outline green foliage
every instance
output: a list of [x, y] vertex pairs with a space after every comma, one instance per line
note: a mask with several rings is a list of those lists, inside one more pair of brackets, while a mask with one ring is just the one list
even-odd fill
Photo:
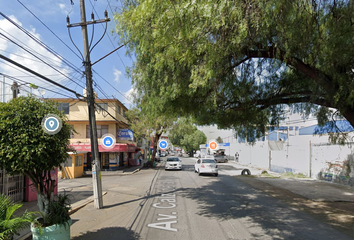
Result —
[[35, 213], [25, 211], [22, 215], [16, 216], [15, 211], [22, 207], [22, 204], [16, 203], [13, 202], [10, 197], [6, 196], [7, 195], [0, 194], [0, 239], [5, 240], [11, 240], [15, 234], [19, 235], [19, 231], [29, 226], [31, 221], [35, 218]]
[[[55, 184], [55, 180], [51, 178], [51, 171], [65, 162], [68, 156], [68, 150], [71, 127], [65, 121], [66, 119], [65, 114], [58, 110], [56, 104], [50, 101], [45, 101], [32, 97], [22, 97], [13, 99], [9, 102], [0, 104], [0, 167], [4, 169], [10, 174], [22, 174], [28, 176], [32, 181], [36, 187], [40, 211], [49, 214], [48, 209], [48, 203], [52, 201]], [[41, 126], [42, 120], [47, 114], [55, 114], [61, 118], [62, 122], [62, 128], [57, 134], [49, 135], [45, 133]]]
[[[284, 109], [289, 107], [295, 111], [302, 109], [307, 114], [314, 114], [319, 110], [318, 106], [337, 109], [354, 127], [354, 83], [353, 79], [354, 59], [354, 26], [353, 22], [354, 2], [342, 0], [338, 1], [294, 1], [276, 0], [236, 1], [222, 0], [217, 2], [210, 0], [173, 2], [162, 0], [149, 1], [139, 0], [127, 0], [123, 2], [124, 8], [114, 16], [117, 22], [116, 31], [131, 52], [135, 54], [137, 61], [129, 71], [138, 93], [147, 104], [147, 109], [178, 113], [179, 116], [194, 116], [200, 125], [216, 123], [220, 128], [232, 128], [252, 141], [263, 134], [267, 125], [274, 125], [283, 119]], [[320, 113], [316, 115], [324, 122], [330, 115]]]
[[219, 136], [216, 140], [217, 143], [223, 143], [223, 141], [221, 137]]
[[34, 223], [35, 226], [40, 228], [50, 226], [56, 224], [63, 224], [65, 225], [70, 218], [69, 211], [71, 209], [70, 204], [71, 204], [70, 195], [64, 194], [60, 194], [54, 198], [49, 204], [48, 209], [49, 214], [42, 214], [42, 218], [37, 219]]
[[161, 135], [165, 132], [172, 126], [175, 119], [174, 115], [169, 115], [162, 113], [158, 112], [158, 110], [154, 111], [148, 111], [147, 103], [145, 102], [140, 103], [141, 109], [135, 108], [126, 112], [130, 125], [130, 127], [136, 135], [137, 134], [140, 138], [144, 138], [150, 141], [151, 134], [153, 137], [154, 145], [153, 143], [154, 148], [152, 156], [152, 160], [155, 160], [155, 155], [157, 151], [157, 147], [158, 141]]
[[184, 151], [191, 152], [195, 150], [199, 150], [199, 145], [202, 144], [206, 143], [207, 138], [206, 137], [204, 133], [198, 130], [197, 131], [197, 127], [193, 125], [191, 119], [183, 118], [181, 118], [175, 123], [169, 132], [169, 138], [172, 144], [181, 147], [186, 150]]

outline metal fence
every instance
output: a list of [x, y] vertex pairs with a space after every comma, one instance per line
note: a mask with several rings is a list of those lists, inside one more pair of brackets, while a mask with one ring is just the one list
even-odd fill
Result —
[[13, 201], [18, 202], [23, 201], [24, 199], [24, 176], [22, 175], [8, 175], [5, 170], [0, 170], [0, 193], [4, 194], [10, 197]]

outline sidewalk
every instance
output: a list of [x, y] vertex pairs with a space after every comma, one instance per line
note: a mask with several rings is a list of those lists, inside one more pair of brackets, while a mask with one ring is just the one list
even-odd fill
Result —
[[[241, 176], [242, 170], [246, 168], [250, 170], [252, 175], [250, 180], [260, 181], [269, 184], [278, 188], [287, 190], [311, 200], [319, 202], [354, 202], [354, 188], [347, 186], [332, 183], [328, 182], [315, 180], [307, 178], [303, 179], [298, 178], [290, 179], [280, 178], [280, 174], [267, 171], [271, 177], [263, 177], [261, 174], [263, 170], [251, 166], [251, 167], [239, 164], [232, 161], [227, 162], [229, 163], [220, 163], [219, 176], [225, 175], [234, 176]], [[74, 179], [60, 179], [58, 185], [58, 192], [61, 193], [67, 192], [73, 196], [72, 205], [72, 211], [73, 213], [93, 201], [93, 194], [92, 177], [89, 172], [85, 177]], [[144, 167], [140, 166], [134, 166], [116, 171], [102, 171], [101, 176], [128, 176], [138, 172]], [[30, 211], [38, 211], [37, 202], [31, 202], [29, 203], [25, 203], [22, 209], [26, 209]], [[29, 228], [27, 231], [22, 233], [21, 237], [14, 237], [15, 240], [19, 239], [24, 240], [31, 236]], [[115, 199], [108, 199], [112, 201], [112, 206], [116, 206]], [[130, 198], [125, 200], [127, 203], [131, 202]], [[246, 176], [243, 181], [247, 182]]]
[[[92, 176], [91, 172], [86, 172], [84, 176], [80, 178], [72, 179], [59, 179], [58, 184], [58, 194], [68, 193], [71, 197], [71, 214], [90, 203], [94, 201], [92, 181]], [[143, 165], [139, 166], [132, 166], [116, 170], [117, 171], [101, 171], [101, 176], [115, 176], [113, 175], [121, 176], [134, 174], [140, 171], [141, 168], [143, 168]], [[32, 202], [22, 202], [23, 206], [19, 209], [18, 214], [20, 214], [26, 210], [29, 211], [38, 211], [37, 201]], [[20, 232], [20, 236], [15, 235], [13, 240], [25, 240], [32, 239], [30, 229], [26, 229]], [[103, 192], [102, 195], [106, 195], [106, 192]]]

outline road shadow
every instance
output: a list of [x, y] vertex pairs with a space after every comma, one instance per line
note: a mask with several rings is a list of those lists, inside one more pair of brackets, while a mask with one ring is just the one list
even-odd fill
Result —
[[89, 240], [108, 239], [112, 239], [131, 240], [135, 240], [140, 238], [139, 234], [135, 232], [122, 227], [109, 227], [107, 228], [103, 228], [96, 231], [88, 232], [82, 234], [82, 235], [71, 238], [71, 240]]
[[208, 184], [197, 189], [193, 188], [177, 189], [178, 194], [184, 198], [190, 198], [198, 204], [197, 214], [211, 219], [215, 219], [219, 222], [232, 220], [241, 221], [243, 226], [249, 229], [261, 229], [261, 231], [257, 230], [252, 231], [252, 239], [262, 239], [264, 235], [273, 236], [273, 239], [308, 239], [308, 236], [317, 236], [313, 239], [332, 239], [327, 235], [330, 231], [327, 225], [318, 222], [305, 213], [294, 209], [277, 199], [267, 195], [263, 191], [257, 190], [237, 179], [230, 176], [221, 176], [222, 181], [212, 181]]

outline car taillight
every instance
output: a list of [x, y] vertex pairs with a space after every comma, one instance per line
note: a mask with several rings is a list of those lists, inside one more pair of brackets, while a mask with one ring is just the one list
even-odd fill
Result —
[[204, 164], [202, 164], [201, 167], [204, 168], [205, 168]]

